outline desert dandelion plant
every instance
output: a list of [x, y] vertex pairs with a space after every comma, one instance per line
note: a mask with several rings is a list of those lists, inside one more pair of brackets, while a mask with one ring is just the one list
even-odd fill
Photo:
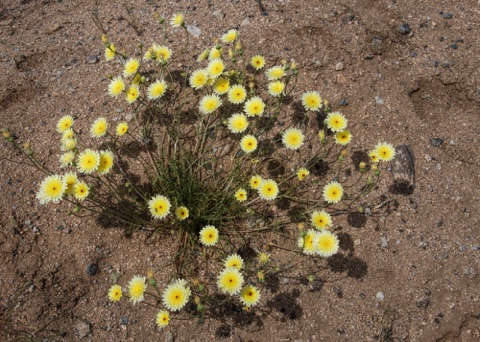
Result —
[[[267, 283], [272, 277], [310, 270], [315, 274], [323, 272], [318, 259], [344, 253], [339, 248], [337, 217], [355, 210], [357, 215], [385, 210], [371, 203], [387, 168], [384, 163], [395, 159], [395, 147], [383, 140], [366, 149], [369, 153], [359, 160], [356, 153], [351, 153], [352, 131], [346, 116], [334, 110], [318, 91], [301, 89], [298, 74], [303, 68], [295, 62], [273, 58], [268, 51], [244, 51], [247, 46], [236, 29], [227, 29], [210, 45], [192, 51], [191, 31], [183, 15], [178, 13], [158, 20], [171, 47], [154, 43], [138, 44], [138, 49], [110, 42], [106, 34], [102, 38], [109, 69], [102, 93], [114, 107], [109, 114], [83, 114], [78, 121], [70, 114], [51, 124], [56, 132], [56, 163], [41, 162], [30, 144], [19, 144], [15, 135], [4, 129], [1, 134], [31, 165], [44, 174], [35, 195], [40, 204], [61, 203], [69, 214], [83, 218], [94, 215], [129, 233], [157, 236], [153, 254], [161, 257], [155, 266], [155, 257], [145, 259], [146, 266], [162, 272], [162, 277], [155, 279], [155, 271], [132, 277], [123, 289], [118, 283], [108, 289], [107, 300], [115, 304], [127, 298], [130, 303], [153, 306], [152, 320], [159, 329], [196, 315], [205, 319], [226, 303], [243, 306], [247, 311], [261, 304], [260, 298], [272, 296]], [[325, 120], [312, 127], [311, 116], [321, 117]]]

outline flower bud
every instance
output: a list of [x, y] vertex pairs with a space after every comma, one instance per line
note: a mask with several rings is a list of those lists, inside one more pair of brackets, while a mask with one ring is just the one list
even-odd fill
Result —
[[102, 34], [101, 39], [101, 40], [103, 43], [107, 43], [108, 42], [108, 38], [106, 34]]
[[366, 163], [362, 161], [362, 162], [359, 163], [359, 168], [360, 172], [364, 172], [366, 169]]

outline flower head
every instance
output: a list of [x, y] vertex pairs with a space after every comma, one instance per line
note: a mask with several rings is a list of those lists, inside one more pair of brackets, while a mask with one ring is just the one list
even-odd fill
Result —
[[191, 75], [189, 79], [190, 86], [195, 89], [201, 89], [207, 82], [209, 75], [207, 70], [205, 69], [199, 69], [194, 71]]
[[228, 94], [228, 99], [231, 103], [236, 104], [240, 104], [244, 102], [246, 98], [247, 94], [247, 92], [243, 85], [236, 84], [238, 85], [234, 85], [229, 89]]
[[262, 253], [259, 253], [257, 258], [259, 262], [259, 263], [264, 264], [266, 264], [270, 259], [270, 255], [264, 252], [260, 252]]
[[383, 161], [388, 161], [386, 162], [393, 160], [395, 156], [395, 151], [394, 147], [390, 144], [385, 142], [379, 142], [375, 147], [374, 151], [375, 151], [378, 156], [379, 159]]
[[248, 100], [245, 104], [244, 109], [246, 114], [250, 117], [257, 116], [261, 116], [263, 113], [265, 108], [265, 104], [261, 98], [259, 97], [252, 97], [252, 98]]
[[160, 46], [156, 44], [155, 43], [152, 47], [152, 49], [156, 59], [162, 61], [167, 61], [171, 58], [172, 54], [172, 53], [171, 49], [166, 46]]
[[266, 179], [261, 181], [259, 187], [258, 186], [259, 195], [262, 199], [267, 200], [273, 200], [277, 197], [279, 190], [278, 185], [275, 180], [268, 179]]
[[369, 156], [372, 163], [378, 163], [380, 159], [379, 158], [378, 154], [376, 150], [372, 150], [369, 152]]
[[197, 58], [197, 62], [200, 62], [207, 59], [210, 53], [210, 49], [206, 48], [201, 54], [200, 53], [198, 57]]
[[242, 258], [237, 254], [231, 254], [226, 260], [224, 264], [225, 268], [235, 268], [239, 270], [242, 269], [244, 262]]
[[133, 104], [137, 99], [139, 95], [140, 91], [139, 86], [134, 84], [132, 84], [129, 88], [126, 93], [126, 100], [129, 104]]
[[203, 227], [201, 231], [200, 232], [200, 240], [203, 245], [208, 246], [213, 246], [217, 243], [219, 235], [218, 231], [215, 227], [211, 225], [206, 225], [208, 226]]
[[210, 61], [207, 67], [207, 70], [209, 74], [212, 78], [216, 78], [217, 77], [223, 73], [225, 67], [223, 61], [220, 59], [214, 59]]
[[122, 78], [120, 76], [111, 80], [111, 81], [108, 86], [108, 94], [111, 96], [116, 98], [117, 97], [125, 90], [125, 84]]
[[315, 246], [316, 252], [320, 255], [324, 257], [329, 257], [337, 253], [339, 248], [339, 241], [336, 235], [327, 230], [324, 230], [317, 234], [315, 241]]
[[73, 194], [76, 199], [80, 201], [84, 201], [83, 200], [88, 197], [89, 193], [89, 188], [87, 184], [85, 182], [77, 181], [73, 187]]
[[213, 89], [215, 93], [220, 95], [223, 94], [227, 93], [229, 89], [229, 79], [227, 78], [221, 77], [217, 79], [213, 85]]
[[247, 200], [247, 191], [245, 189], [241, 188], [237, 190], [234, 195], [236, 200], [240, 202], [243, 202]]
[[323, 190], [323, 195], [324, 199], [326, 202], [334, 204], [340, 202], [341, 199], [343, 195], [343, 188], [341, 184], [337, 182], [333, 181], [326, 185]]
[[176, 208], [175, 213], [177, 219], [179, 220], [183, 220], [187, 219], [189, 215], [189, 211], [187, 207], [183, 206], [179, 206], [181, 207]]
[[316, 237], [316, 233], [315, 231], [310, 229], [304, 235], [299, 237], [297, 246], [302, 249], [305, 254], [309, 255], [313, 255], [316, 251], [314, 243]]
[[150, 100], [154, 100], [160, 98], [165, 94], [167, 87], [167, 83], [163, 80], [157, 80], [149, 86], [147, 91], [147, 95]]
[[168, 198], [164, 196], [160, 195], [155, 195], [148, 203], [149, 209], [152, 216], [157, 219], [162, 219], [166, 217], [169, 213], [171, 206], [171, 204]]
[[297, 172], [297, 178], [300, 180], [302, 180], [310, 174], [310, 171], [308, 169], [304, 168], [300, 168]]
[[266, 74], [267, 78], [269, 81], [276, 80], [284, 76], [285, 72], [283, 68], [283, 67], [278, 66], [274, 66], [266, 71]]
[[238, 35], [238, 31], [234, 29], [231, 29], [221, 37], [221, 41], [224, 43], [229, 43], [233, 42], [237, 39]]
[[247, 128], [249, 124], [246, 115], [238, 113], [237, 114], [233, 114], [228, 120], [228, 129], [233, 133], [240, 133], [244, 132]]
[[302, 103], [306, 110], [310, 110], [313, 111], [317, 110], [321, 107], [322, 103], [322, 100], [318, 92], [314, 91], [310, 91], [305, 93], [302, 95]]
[[74, 118], [70, 115], [65, 115], [59, 119], [57, 123], [56, 128], [59, 133], [62, 133], [71, 128], [74, 122]]
[[173, 27], [180, 27], [184, 25], [184, 15], [180, 13], [176, 13], [171, 17], [170, 24]]
[[90, 133], [91, 137], [95, 138], [99, 138], [105, 135], [108, 127], [108, 122], [105, 117], [101, 117], [97, 119], [96, 119], [91, 126], [90, 131]]
[[209, 51], [208, 60], [220, 59], [221, 57], [222, 49], [220, 48], [214, 47]]
[[68, 138], [66, 139], [62, 139], [62, 143], [61, 148], [62, 151], [69, 151], [75, 149], [75, 148], [77, 144], [76, 140], [73, 138]]
[[254, 306], [259, 302], [260, 298], [260, 293], [258, 289], [254, 286], [250, 285], [246, 285], [242, 290], [240, 294], [240, 300], [245, 306], [250, 307]]
[[90, 174], [97, 170], [98, 167], [100, 163], [100, 156], [98, 152], [90, 149], [86, 149], [78, 156], [77, 163], [77, 167], [79, 171], [86, 174]]
[[219, 275], [217, 278], [217, 285], [221, 292], [226, 293], [232, 295], [238, 294], [241, 290], [244, 282], [244, 278], [240, 272], [237, 268], [225, 268]]
[[187, 284], [185, 280], [179, 280], [175, 281], [168, 286], [164, 291], [162, 297], [162, 302], [169, 310], [174, 311], [178, 311], [182, 309], [187, 303], [191, 294], [191, 291]]
[[332, 225], [332, 220], [331, 215], [323, 210], [321, 211], [317, 211], [317, 210], [312, 213], [311, 218], [311, 222], [314, 227], [318, 229], [325, 229]]
[[62, 136], [61, 141], [63, 142], [68, 139], [73, 139], [75, 136], [75, 134], [72, 128], [68, 128], [70, 129], [66, 129], [62, 134]]
[[119, 302], [123, 295], [123, 293], [122, 289], [120, 285], [114, 285], [112, 286], [111, 286], [108, 292], [108, 299], [112, 302]]
[[63, 175], [63, 179], [66, 185], [65, 194], [72, 194], [75, 183], [78, 181], [78, 177], [76, 173], [76, 172], [71, 171], [73, 172], [67, 172], [67, 173]]
[[338, 144], [342, 145], [346, 145], [351, 142], [352, 136], [349, 130], [343, 130], [345, 131], [337, 132], [335, 135], [335, 142]]
[[109, 172], [113, 165], [114, 156], [112, 152], [107, 150], [105, 151], [101, 151], [100, 154], [100, 162], [98, 167], [97, 172], [100, 175], [105, 174]]
[[128, 131], [128, 123], [124, 121], [122, 122], [120, 122], [116, 127], [115, 133], [117, 136], [121, 136], [125, 135]]
[[268, 90], [269, 94], [275, 97], [276, 97], [283, 93], [285, 86], [285, 85], [283, 82], [279, 81], [273, 81], [275, 82], [270, 82], [268, 85]]
[[75, 153], [72, 151], [68, 151], [60, 156], [60, 166], [63, 168], [68, 166], [72, 164], [74, 160], [75, 156]]
[[40, 185], [40, 188], [35, 197], [39, 200], [40, 204], [45, 204], [49, 202], [58, 203], [61, 199], [67, 188], [65, 181], [62, 176], [58, 175], [50, 175], [45, 178]]
[[262, 177], [259, 175], [255, 175], [251, 177], [249, 183], [251, 188], [254, 189], [258, 189], [262, 180]]
[[300, 129], [294, 128], [289, 128], [283, 133], [282, 137], [282, 141], [285, 146], [290, 149], [295, 150], [299, 149], [303, 144], [304, 140], [304, 136]]
[[107, 61], [108, 61], [112, 60], [115, 56], [116, 52], [116, 48], [113, 43], [109, 43], [111, 44], [105, 49], [105, 57]]
[[144, 293], [146, 289], [147, 285], [146, 284], [146, 278], [144, 277], [138, 276], [134, 276], [130, 281], [127, 287], [130, 300], [134, 304], [138, 303], [144, 300]]
[[222, 102], [218, 95], [213, 94], [211, 95], [206, 95], [201, 99], [199, 107], [200, 112], [204, 114], [208, 114], [212, 113], [219, 108], [222, 104]]
[[140, 64], [139, 60], [135, 58], [132, 57], [127, 60], [124, 66], [124, 71], [123, 73], [124, 77], [134, 76], [137, 72], [139, 68]]
[[157, 313], [155, 321], [158, 327], [162, 328], [166, 327], [169, 323], [170, 319], [169, 312], [166, 310], [162, 310]]
[[253, 67], [257, 70], [259, 70], [263, 68], [265, 64], [265, 59], [263, 56], [259, 55], [254, 55], [256, 56], [253, 56], [250, 62]]
[[258, 143], [256, 138], [252, 135], [246, 135], [244, 136], [243, 136], [240, 142], [240, 146], [243, 152], [248, 153], [250, 153], [256, 150]]
[[331, 131], [336, 132], [340, 132], [345, 130], [347, 126], [348, 122], [344, 115], [338, 112], [332, 112], [327, 115], [325, 122], [327, 126]]

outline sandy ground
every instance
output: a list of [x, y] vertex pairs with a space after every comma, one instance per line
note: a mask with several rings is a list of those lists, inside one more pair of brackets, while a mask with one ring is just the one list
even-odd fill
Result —
[[[0, 268], [0, 340], [71, 341], [82, 340], [103, 341], [215, 341], [476, 341], [480, 339], [479, 245], [479, 140], [480, 76], [479, 59], [480, 6], [477, 1], [375, 1], [230, 1], [198, 1], [132, 2], [139, 26], [147, 28], [140, 38], [135, 35], [122, 2], [101, 2], [99, 14], [112, 40], [124, 46], [140, 41], [150, 45], [159, 33], [153, 15], [169, 16], [177, 12], [185, 12], [187, 22], [202, 29], [202, 34], [191, 42], [201, 49], [229, 28], [238, 27], [246, 50], [261, 53], [271, 59], [294, 58], [302, 67], [301, 88], [317, 90], [348, 118], [354, 137], [352, 149], [375, 145], [378, 140], [387, 140], [396, 145], [408, 145], [414, 156], [415, 186], [412, 194], [392, 193], [393, 175], [388, 173], [375, 193], [376, 199], [383, 195], [399, 205], [355, 229], [344, 219], [342, 230], [342, 257], [330, 259], [316, 288], [283, 278], [278, 290], [264, 295], [264, 308], [251, 314], [232, 311], [204, 321], [175, 321], [162, 332], [153, 325], [154, 307], [109, 303], [105, 295], [116, 273], [124, 284], [133, 274], [145, 274], [148, 269], [157, 267], [169, 252], [161, 238], [149, 239], [140, 232], [127, 239], [120, 228], [104, 229], [93, 219], [79, 219], [67, 215], [67, 206], [40, 206], [34, 196], [43, 175], [28, 166], [6, 160], [21, 161], [5, 141], [1, 143], [0, 180], [1, 199]], [[61, 115], [74, 114], [82, 128], [101, 113], [110, 119], [123, 118], [129, 113], [116, 111], [104, 91], [111, 68], [104, 61], [100, 33], [91, 20], [94, 1], [5, 1], [0, 4], [0, 126], [11, 130], [20, 140], [30, 142], [39, 157], [53, 164], [57, 157], [55, 123]], [[89, 264], [98, 264], [99, 272], [91, 277], [86, 270]], [[172, 48], [179, 48], [180, 33], [170, 41]]]

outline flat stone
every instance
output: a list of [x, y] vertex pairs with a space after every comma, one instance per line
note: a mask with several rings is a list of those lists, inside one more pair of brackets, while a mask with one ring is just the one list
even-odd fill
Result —
[[388, 241], [386, 237], [382, 236], [381, 239], [381, 247], [384, 248], [388, 247]]
[[91, 334], [91, 327], [89, 322], [85, 321], [82, 321], [75, 325], [75, 330], [77, 333], [80, 339], [81, 339]]
[[375, 102], [380, 105], [383, 105], [384, 104], [384, 100], [378, 96], [375, 96]]
[[444, 140], [445, 139], [440, 138], [436, 137], [438, 138], [434, 138], [430, 139], [430, 142], [432, 146], [437, 147], [441, 146], [443, 144]]
[[174, 336], [171, 332], [167, 332], [169, 333], [166, 333], [165, 338], [165, 342], [173, 342], [174, 340]]
[[408, 145], [400, 145], [395, 148], [396, 154], [394, 159], [392, 163], [392, 171], [394, 179], [394, 183], [391, 188], [391, 192], [406, 195], [412, 194], [415, 188], [415, 169], [414, 165], [415, 159], [412, 151]]
[[344, 65], [343, 62], [338, 62], [335, 67], [335, 68], [336, 71], [340, 71], [344, 69]]

